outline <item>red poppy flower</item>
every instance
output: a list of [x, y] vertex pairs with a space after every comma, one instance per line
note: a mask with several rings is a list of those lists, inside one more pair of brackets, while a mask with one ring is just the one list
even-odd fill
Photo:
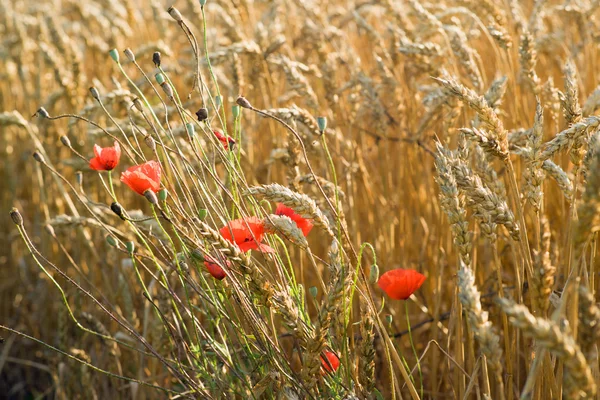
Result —
[[384, 290], [389, 297], [396, 300], [406, 300], [417, 290], [418, 290], [426, 279], [424, 275], [414, 270], [394, 269], [383, 274], [379, 279], [378, 284], [381, 289]]
[[305, 237], [309, 234], [313, 226], [312, 221], [304, 218], [296, 213], [293, 209], [288, 207], [281, 203], [280, 202], [277, 206], [275, 213], [277, 215], [281, 215], [288, 216], [291, 220], [295, 222], [298, 228], [301, 229]]
[[156, 193], [160, 190], [161, 170], [160, 164], [156, 161], [152, 160], [143, 164], [131, 167], [122, 173], [120, 180], [130, 187], [134, 191], [141, 195], [143, 195], [145, 191], [150, 190]]
[[214, 129], [214, 133], [217, 138], [223, 145], [226, 150], [233, 150], [234, 146], [235, 146], [236, 142], [232, 137], [227, 136], [227, 137], [220, 132]]
[[[215, 279], [220, 280], [224, 279], [226, 275], [225, 271], [220, 267], [212, 257], [207, 256], [206, 255], [204, 264], [211, 276], [213, 276]], [[226, 260], [227, 266], [229, 266], [229, 262], [227, 261]]]
[[246, 218], [239, 219], [229, 222], [227, 225], [220, 229], [220, 234], [227, 240], [237, 245], [241, 251], [245, 252], [249, 250], [254, 249], [264, 252], [270, 253], [275, 252], [271, 247], [265, 244], [261, 243], [264, 236], [264, 221], [254, 216]]
[[119, 161], [121, 155], [121, 151], [119, 143], [115, 141], [113, 147], [102, 148], [96, 144], [94, 146], [94, 151], [95, 157], [90, 160], [89, 165], [91, 169], [95, 170], [100, 171], [104, 170], [109, 171], [115, 168]]
[[321, 358], [321, 362], [323, 370], [327, 372], [335, 372], [339, 368], [340, 362], [338, 356], [334, 353], [330, 351], [324, 351], [325, 359], [322, 355]]

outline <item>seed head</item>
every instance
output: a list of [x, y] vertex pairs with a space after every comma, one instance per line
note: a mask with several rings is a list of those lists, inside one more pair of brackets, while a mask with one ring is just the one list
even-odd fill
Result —
[[23, 220], [22, 216], [17, 208], [12, 208], [12, 209], [10, 213], [11, 218], [16, 225], [18, 226], [22, 226], [23, 224]]
[[99, 92], [96, 87], [90, 87], [89, 90], [92, 97], [98, 101], [100, 101], [100, 97]]
[[55, 232], [53, 226], [49, 224], [46, 224], [44, 227], [48, 234], [52, 236], [53, 237], [55, 236]]
[[147, 136], [146, 136], [144, 140], [147, 146], [153, 151], [156, 149], [156, 144], [154, 139], [149, 135]]
[[44, 164], [45, 164], [45, 161], [43, 156], [37, 151], [36, 150], [33, 154], [33, 158], [38, 162]]
[[122, 206], [117, 202], [113, 202], [110, 207], [113, 212], [123, 220], [126, 220], [126, 218], [125, 218]]
[[198, 119], [198, 121], [202, 122], [208, 118], [208, 111], [205, 107], [201, 108], [195, 113]]
[[34, 115], [35, 116], [37, 116], [41, 118], [49, 118], [49, 114], [44, 107], [40, 107], [36, 112]]
[[180, 23], [183, 22], [183, 18], [181, 14], [175, 7], [172, 6], [167, 10], [173, 19]]
[[167, 96], [169, 98], [173, 98], [173, 90], [170, 84], [166, 82], [162, 82], [161, 86], [164, 92]]
[[71, 148], [71, 143], [69, 137], [65, 135], [64, 135], [60, 137], [60, 140], [63, 145], [69, 148]]
[[153, 205], [158, 205], [158, 199], [156, 195], [156, 193], [151, 190], [146, 190], [144, 193], [144, 197]]
[[157, 51], [153, 53], [152, 60], [156, 67], [157, 68], [159, 68], [161, 65], [161, 53]]
[[247, 99], [242, 96], [239, 96], [236, 101], [237, 102], [235, 103], [244, 108], [251, 109], [253, 109], [252, 105], [250, 103]]
[[131, 49], [127, 48], [124, 51], [124, 53], [129, 60], [133, 62], [135, 62], [135, 56]]
[[144, 112], [143, 107], [141, 100], [137, 97], [133, 99], [133, 104], [136, 109], [142, 113]]

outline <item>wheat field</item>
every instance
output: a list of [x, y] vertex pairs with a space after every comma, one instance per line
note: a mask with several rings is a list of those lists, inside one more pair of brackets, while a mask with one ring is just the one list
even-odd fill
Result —
[[0, 273], [0, 399], [32, 399], [598, 399], [600, 326], [597, 258], [600, 223], [600, 73], [600, 1], [439, 0], [325, 1], [313, 0], [78, 0], [0, 1]]

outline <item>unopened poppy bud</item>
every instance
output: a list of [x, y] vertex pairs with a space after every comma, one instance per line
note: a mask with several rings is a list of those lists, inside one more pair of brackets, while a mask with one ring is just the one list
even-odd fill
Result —
[[144, 193], [144, 197], [153, 205], [158, 205], [158, 199], [156, 195], [156, 193], [151, 190], [146, 190]]
[[327, 127], [327, 118], [322, 116], [321, 117], [317, 117], [317, 123], [319, 130], [321, 134], [322, 135], [325, 131]]
[[92, 97], [97, 100], [99, 101], [100, 100], [100, 96], [99, 92], [96, 87], [93, 87], [93, 86], [89, 88], [89, 91]]
[[159, 68], [161, 65], [161, 53], [157, 51], [153, 53], [152, 60], [156, 67]]
[[155, 78], [158, 84], [161, 85], [165, 82], [165, 79], [163, 74], [161, 73], [157, 73], [156, 75], [155, 73]]
[[199, 0], [199, 3], [201, 7], [204, 7], [205, 3], [206, 5], [207, 0]]
[[169, 98], [173, 98], [173, 90], [170, 84], [166, 82], [164, 82], [161, 86], [163, 90], [163, 91], [167, 96]]
[[164, 188], [158, 192], [158, 196], [160, 200], [160, 201], [164, 202], [167, 200], [168, 196], [168, 190]]
[[253, 108], [249, 101], [245, 98], [241, 96], [239, 96], [236, 101], [237, 102], [235, 103], [244, 108], [252, 109]]
[[113, 202], [110, 207], [113, 212], [123, 220], [125, 220], [126, 219], [123, 214], [123, 210], [122, 206], [118, 203], [117, 202]]
[[124, 51], [124, 53], [129, 60], [133, 62], [135, 62], [135, 56], [131, 49], [127, 48]]
[[105, 238], [108, 244], [113, 247], [118, 248], [118, 243], [115, 238], [111, 235], [107, 235]]
[[202, 122], [208, 118], [208, 111], [205, 107], [201, 108], [195, 113], [198, 119], [198, 121]]
[[71, 143], [69, 138], [65, 135], [64, 135], [60, 137], [60, 140], [63, 145], [69, 148], [71, 148]]
[[11, 218], [16, 225], [21, 226], [23, 225], [23, 220], [22, 216], [17, 208], [12, 208], [12, 211], [11, 209], [10, 214]]
[[167, 10], [168, 12], [172, 18], [178, 22], [182, 22], [183, 20], [181, 13], [174, 7], [172, 6]]
[[118, 49], [113, 49], [109, 51], [109, 53], [110, 57], [117, 63], [119, 63], [119, 54], [117, 50]]
[[241, 110], [239, 105], [235, 105], [233, 106], [232, 107], [232, 112], [234, 119], [237, 119], [239, 117], [240, 113]]
[[392, 315], [389, 314], [385, 316], [386, 321], [388, 325], [391, 325], [393, 321], [393, 319]]
[[149, 135], [147, 136], [146, 136], [144, 140], [146, 144], [150, 149], [154, 151], [156, 148], [156, 144], [154, 139]]
[[201, 250], [199, 249], [194, 249], [191, 253], [191, 257], [199, 261], [204, 261], [205, 259]]
[[44, 107], [40, 107], [36, 112], [36, 114], [33, 114], [41, 118], [47, 118], [49, 117], [49, 113], [47, 111]]
[[318, 288], [315, 286], [311, 286], [309, 289], [309, 291], [310, 295], [314, 298], [316, 298], [318, 294]]
[[215, 104], [218, 109], [221, 106], [222, 102], [222, 97], [220, 95], [216, 95], [218, 96], [215, 96]]
[[195, 128], [193, 124], [191, 123], [187, 123], [186, 126], [186, 130], [188, 134], [190, 137], [194, 137], [195, 135]]
[[46, 224], [44, 227], [47, 233], [52, 236], [54, 237], [55, 236], [55, 232], [53, 226], [49, 224]]
[[127, 251], [131, 254], [133, 254], [134, 250], [135, 250], [135, 246], [134, 242], [130, 241], [129, 241], [125, 243]]
[[374, 264], [370, 267], [369, 283], [373, 284], [377, 282], [379, 278], [379, 270], [378, 265]]
[[37, 151], [36, 150], [33, 154], [33, 158], [38, 162], [44, 164], [45, 162], [44, 157]]
[[198, 212], [198, 217], [201, 219], [199, 220], [204, 220], [206, 218], [207, 214], [207, 209], [200, 209]]

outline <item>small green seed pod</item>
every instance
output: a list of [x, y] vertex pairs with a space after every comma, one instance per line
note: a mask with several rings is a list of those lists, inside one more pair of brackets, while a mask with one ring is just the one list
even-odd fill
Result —
[[198, 212], [198, 217], [201, 219], [199, 220], [204, 220], [206, 217], [208, 213], [207, 209], [200, 209]]
[[309, 291], [310, 295], [314, 298], [316, 298], [318, 294], [318, 288], [315, 286], [311, 286], [309, 289]]
[[318, 117], [317, 118], [317, 124], [321, 135], [324, 133], [327, 127], [327, 118], [322, 116]]
[[373, 284], [377, 282], [379, 278], [379, 269], [378, 265], [374, 264], [370, 267], [369, 283]]
[[118, 248], [118, 243], [116, 239], [111, 235], [107, 235], [105, 239], [108, 244], [113, 247]]
[[164, 188], [158, 192], [158, 196], [161, 202], [165, 202], [167, 200], [168, 196], [168, 190]]
[[126, 247], [127, 251], [131, 254], [133, 254], [135, 249], [135, 245], [134, 242], [130, 241], [126, 242]]
[[111, 49], [109, 52], [110, 57], [117, 63], [119, 63], [119, 54], [117, 50], [118, 49]]

